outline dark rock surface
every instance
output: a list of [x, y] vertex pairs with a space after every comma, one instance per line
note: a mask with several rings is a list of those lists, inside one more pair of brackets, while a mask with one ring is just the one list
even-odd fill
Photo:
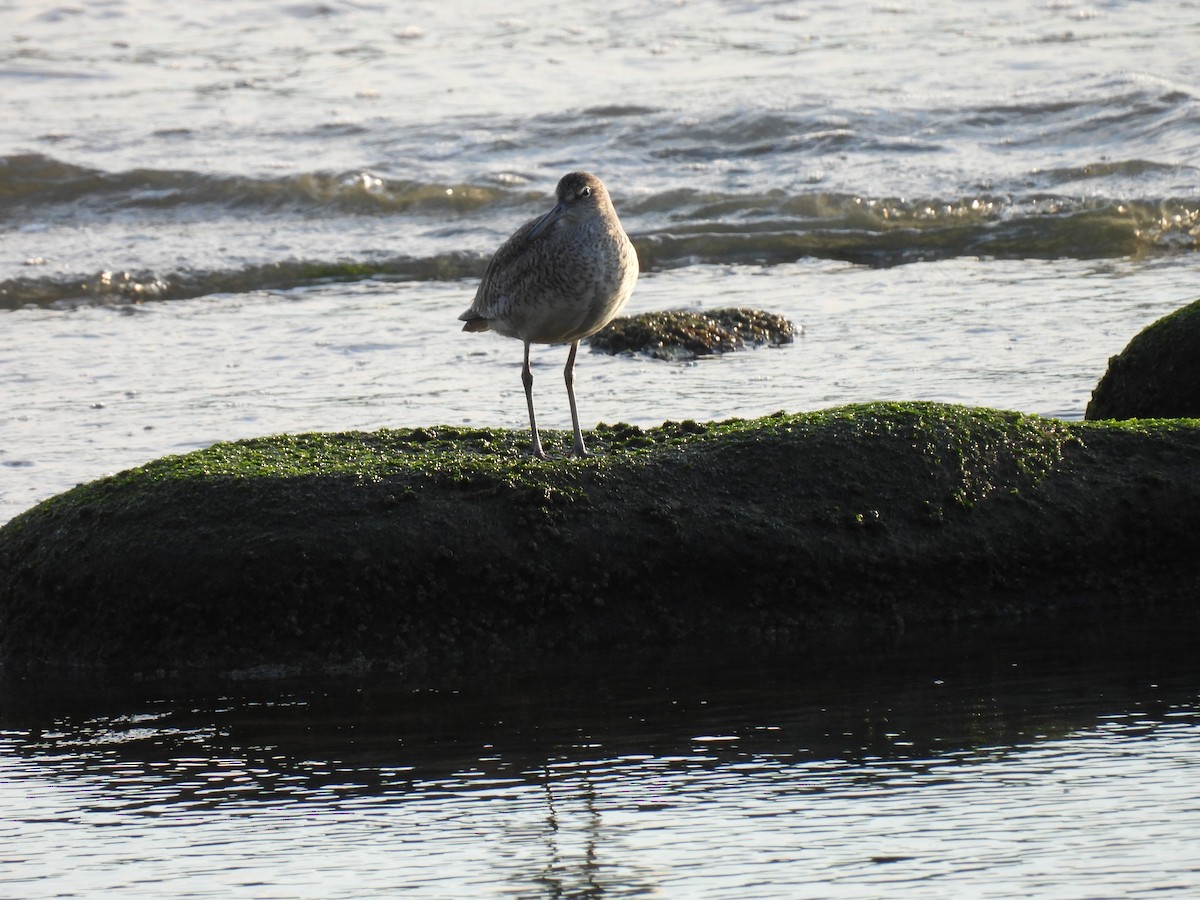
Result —
[[[221, 444], [84, 485], [45, 502], [0, 528], [0, 658], [10, 670], [42, 666], [148, 672], [276, 666], [318, 670], [362, 664], [408, 670], [632, 649], [651, 654], [706, 641], [794, 653], [838, 639], [860, 643], [928, 625], [965, 627], [1071, 614], [1068, 635], [1158, 611], [1194, 608], [1200, 573], [1194, 538], [1200, 527], [1200, 422], [1071, 423], [1011, 413], [923, 403], [869, 405], [747, 421], [599, 427], [590, 437], [595, 459], [531, 460], [521, 432], [435, 428], [370, 433], [293, 435]], [[546, 448], [563, 452], [570, 436], [551, 432]]]
[[716, 310], [651, 312], [616, 319], [603, 330], [587, 340], [592, 349], [610, 354], [627, 353], [644, 353], [659, 359], [672, 360], [692, 359], [700, 356], [730, 352], [748, 347], [768, 345], [775, 346], [791, 343], [800, 330], [784, 317], [763, 311], [741, 308], [725, 308]]
[[1200, 417], [1200, 299], [1151, 324], [1133, 338], [1123, 351], [1110, 359], [1107, 371], [1095, 389], [1084, 416], [1089, 420], [1110, 419]]

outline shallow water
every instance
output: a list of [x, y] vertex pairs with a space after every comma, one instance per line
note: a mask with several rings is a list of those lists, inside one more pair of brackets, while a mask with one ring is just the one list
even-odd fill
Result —
[[[470, 302], [471, 283], [365, 281], [138, 305], [84, 305], [69, 312], [41, 309], [6, 314], [8, 342], [0, 346], [0, 381], [10, 402], [0, 417], [0, 523], [59, 490], [170, 453], [184, 452], [220, 440], [283, 432], [334, 431], [445, 423], [526, 428], [518, 343], [494, 335], [462, 335], [453, 317]], [[1106, 363], [1142, 327], [1188, 300], [1200, 279], [1195, 256], [1184, 261], [943, 261], [880, 269], [817, 260], [778, 266], [693, 266], [644, 275], [630, 310], [741, 305], [772, 309], [800, 324], [805, 332], [792, 345], [685, 363], [584, 353], [576, 374], [584, 423], [627, 421], [648, 427], [669, 420], [745, 417], [883, 399], [922, 399], [990, 406], [1078, 420]], [[563, 429], [570, 424], [560, 372], [564, 348], [539, 348], [534, 353], [540, 424]]]
[[523, 896], [865, 897], [1190, 895], [1200, 888], [1196, 834], [1200, 832], [1200, 700], [1195, 663], [1186, 650], [1098, 648], [1091, 653], [1032, 652], [1021, 640], [985, 646], [948, 644], [793, 664], [712, 659], [608, 666], [582, 660], [564, 671], [465, 679], [436, 689], [382, 679], [189, 687], [169, 684], [102, 691], [9, 685], [0, 719], [1, 894], [29, 897], [70, 896]]

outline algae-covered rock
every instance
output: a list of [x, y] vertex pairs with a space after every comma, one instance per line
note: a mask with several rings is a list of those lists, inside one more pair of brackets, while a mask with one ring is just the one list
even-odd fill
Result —
[[1084, 417], [1090, 420], [1149, 418], [1200, 417], [1200, 299], [1151, 324], [1133, 338], [1123, 351], [1110, 359], [1108, 369], [1093, 392]]
[[[654, 655], [669, 646], [717, 640], [724, 646], [802, 648], [838, 635], [860, 641], [929, 623], [972, 623], [1079, 608], [1094, 629], [1103, 610], [1138, 616], [1148, 603], [1192, 602], [1200, 576], [1193, 536], [1200, 530], [1200, 422], [1085, 424], [936, 404], [878, 404], [746, 421], [599, 427], [588, 439], [597, 457], [542, 462], [529, 457], [523, 432], [443, 428], [276, 437], [220, 444], [86, 484], [45, 502], [0, 528], [0, 658], [7, 664], [76, 665], [148, 670], [198, 666], [228, 669], [271, 664], [324, 667], [360, 660], [403, 667], [562, 655], [621, 646]], [[550, 433], [548, 450], [569, 448], [569, 435]]]
[[745, 308], [724, 308], [704, 311], [676, 311], [650, 312], [616, 319], [603, 330], [589, 338], [588, 342], [593, 349], [610, 354], [627, 353], [644, 353], [660, 359], [679, 360], [729, 352], [751, 346], [788, 344], [794, 340], [797, 329], [789, 320], [777, 314]]

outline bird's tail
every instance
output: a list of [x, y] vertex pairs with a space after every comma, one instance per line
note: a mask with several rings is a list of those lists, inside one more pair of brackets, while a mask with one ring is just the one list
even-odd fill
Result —
[[460, 320], [464, 321], [462, 331], [467, 332], [479, 332], [489, 330], [489, 323], [487, 319], [470, 310], [458, 316]]

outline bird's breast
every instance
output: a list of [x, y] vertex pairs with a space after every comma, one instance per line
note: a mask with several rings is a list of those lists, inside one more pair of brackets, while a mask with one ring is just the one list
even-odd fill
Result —
[[517, 247], [504, 247], [486, 274], [475, 303], [483, 306], [492, 331], [537, 343], [559, 343], [577, 340], [601, 329], [618, 314], [631, 294], [638, 275], [636, 252], [621, 228], [602, 218], [574, 223], [564, 218], [541, 234]]

